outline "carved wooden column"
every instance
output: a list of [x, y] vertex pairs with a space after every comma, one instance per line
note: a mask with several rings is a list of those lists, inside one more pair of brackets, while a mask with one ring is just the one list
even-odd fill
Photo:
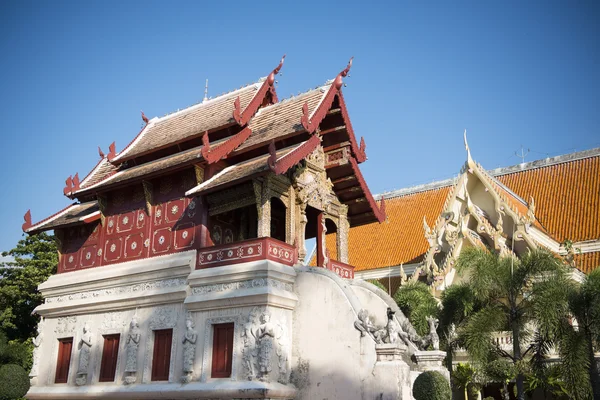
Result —
[[286, 243], [293, 245], [295, 240], [296, 224], [295, 225], [296, 215], [296, 199], [294, 187], [290, 186], [289, 191], [286, 213]]
[[256, 181], [254, 183], [254, 190], [256, 202], [258, 218], [257, 225], [257, 237], [270, 237], [271, 209], [269, 182], [267, 179], [261, 183]]
[[337, 252], [338, 260], [344, 263], [348, 264], [348, 245], [349, 227], [349, 223], [346, 214], [340, 213], [338, 226], [337, 239]]
[[305, 243], [307, 219], [306, 212], [307, 203], [302, 203], [298, 205], [299, 220], [297, 232], [296, 236], [297, 240], [298, 256], [299, 259], [304, 260], [307, 252]]
[[317, 237], [316, 241], [317, 245], [317, 266], [322, 267], [327, 267], [328, 259], [326, 253], [326, 236], [327, 230], [325, 222], [325, 213], [321, 212], [317, 218]]

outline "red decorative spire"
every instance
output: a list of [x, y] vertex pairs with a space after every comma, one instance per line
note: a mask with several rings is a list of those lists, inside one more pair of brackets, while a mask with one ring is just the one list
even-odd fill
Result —
[[26, 232], [32, 226], [31, 213], [29, 209], [24, 215], [24, 223], [22, 224], [22, 228], [23, 232]]
[[295, 165], [314, 151], [318, 147], [322, 140], [319, 135], [316, 134], [311, 136], [311, 138], [282, 157], [278, 161], [276, 156], [274, 143], [273, 141], [269, 147], [270, 156], [267, 162], [270, 169], [276, 174], [282, 174], [286, 172]]
[[112, 161], [116, 155], [116, 147], [115, 142], [112, 142], [109, 147], [109, 152], [107, 157], [108, 159], [108, 161]]
[[201, 149], [201, 153], [205, 160], [209, 160], [210, 145], [209, 138], [209, 135], [207, 130], [202, 137], [202, 140], [203, 146]]
[[245, 126], [255, 114], [263, 103], [267, 92], [271, 93], [274, 102], [277, 102], [277, 97], [274, 89], [275, 77], [282, 68], [286, 54], [281, 59], [279, 65], [270, 73], [257, 92], [245, 109], [242, 112], [239, 95], [235, 100], [234, 103], [233, 117], [240, 126]]
[[63, 193], [66, 197], [67, 196], [73, 191], [73, 181], [72, 176], [70, 176], [66, 179], [65, 183], [66, 185], [64, 189], [63, 188]]
[[227, 140], [216, 147], [211, 148], [207, 132], [202, 138], [203, 144], [201, 153], [205, 160], [210, 164], [214, 163], [225, 158], [245, 141], [249, 138], [253, 131], [247, 126], [236, 134], [227, 139]]
[[76, 173], [73, 178], [72, 183], [73, 181], [73, 191], [78, 191], [80, 188], [80, 182], [79, 178], [78, 173]]
[[366, 154], [366, 144], [364, 139], [365, 138], [361, 136], [360, 147], [359, 147], [361, 152], [364, 154]]
[[351, 57], [348, 63], [346, 68], [337, 75], [333, 83], [333, 84], [337, 90], [340, 90], [343, 85], [343, 78], [347, 76], [351, 68], [353, 60], [354, 57]]
[[149, 120], [145, 115], [143, 111], [141, 111], [141, 115], [142, 119], [145, 123], [146, 124], [150, 123], [149, 122]]
[[105, 155], [100, 146], [98, 146], [98, 152], [101, 159], [102, 159], [106, 156]]
[[270, 155], [267, 161], [267, 163], [272, 172], [278, 173], [276, 171], [276, 162], [277, 160], [276, 149], [274, 140], [272, 140], [268, 148]]
[[310, 133], [314, 132], [316, 130], [320, 123], [326, 115], [332, 104], [335, 97], [338, 93], [343, 85], [343, 78], [347, 76], [352, 65], [353, 57], [351, 57], [346, 68], [337, 75], [330, 87], [327, 93], [317, 108], [313, 113], [311, 117], [308, 113], [308, 104], [305, 102], [302, 109], [302, 113], [301, 122], [304, 128]]

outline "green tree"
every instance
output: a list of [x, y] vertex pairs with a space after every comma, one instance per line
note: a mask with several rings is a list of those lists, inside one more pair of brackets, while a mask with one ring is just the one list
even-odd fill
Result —
[[[570, 285], [566, 275], [565, 266], [550, 252], [543, 250], [532, 250], [520, 258], [510, 256], [502, 257], [495, 253], [479, 248], [469, 248], [463, 250], [457, 262], [457, 271], [469, 279], [469, 285], [475, 297], [482, 305], [481, 309], [473, 313], [468, 319], [462, 332], [467, 350], [475, 362], [485, 364], [499, 358], [508, 359], [514, 366], [516, 373], [517, 399], [524, 400], [524, 366], [528, 357], [541, 348], [532, 344], [528, 333], [527, 324], [543, 321], [542, 331], [546, 328], [545, 322], [559, 319], [566, 314], [568, 308], [566, 300]], [[510, 331], [513, 345], [512, 352], [507, 352], [493, 342], [493, 333], [506, 330]]]
[[38, 285], [46, 280], [55, 273], [58, 261], [57, 247], [54, 237], [45, 233], [33, 236], [26, 236], [18, 242], [17, 246], [8, 252], [3, 252], [2, 256], [11, 256], [14, 260], [10, 262], [0, 263], [0, 329], [5, 332], [9, 340], [17, 339], [24, 340], [34, 335], [35, 327], [39, 319], [31, 313], [42, 301], [41, 295], [37, 289]]
[[394, 296], [394, 299], [403, 313], [404, 313], [414, 327], [418, 334], [422, 336], [429, 333], [429, 327], [426, 318], [429, 316], [437, 317], [439, 313], [439, 307], [438, 302], [427, 285], [418, 281], [410, 281], [399, 287]]
[[470, 315], [481, 308], [481, 304], [478, 300], [468, 284], [464, 283], [457, 283], [445, 289], [441, 296], [441, 303], [442, 307], [439, 314], [441, 337], [447, 352], [447, 365], [451, 378], [453, 373], [453, 357], [454, 353], [458, 348], [465, 347], [463, 331]]
[[[600, 267], [588, 274], [580, 285], [572, 285], [568, 298], [568, 312], [558, 318], [549, 320], [544, 328], [549, 332], [550, 339], [555, 337], [561, 361], [561, 369], [562, 377], [569, 392], [575, 394], [577, 398], [587, 398], [592, 391], [594, 399], [600, 399], [600, 379], [598, 366], [594, 358], [594, 349], [600, 348]], [[571, 317], [575, 320], [575, 325]]]

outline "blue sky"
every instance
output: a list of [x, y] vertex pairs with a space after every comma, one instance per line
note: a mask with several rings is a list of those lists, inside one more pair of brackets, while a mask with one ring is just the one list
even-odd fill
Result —
[[514, 154], [522, 146], [530, 149], [529, 160], [600, 146], [600, 3], [572, 1], [434, 2], [225, 2], [117, 2], [113, 1], [59, 2], [0, 1], [0, 129], [3, 147], [0, 172], [4, 190], [0, 200], [0, 250], [9, 250], [21, 236], [22, 215], [31, 207], [34, 223], [70, 203], [62, 194], [65, 178], [78, 171], [82, 178], [98, 161], [97, 145], [105, 151], [113, 140], [120, 151], [141, 129], [140, 109], [151, 117], [184, 108], [203, 99], [204, 79], [209, 78], [211, 96], [230, 90], [268, 74], [285, 52], [288, 56], [277, 89], [281, 99], [333, 79], [352, 55], [356, 58], [344, 92], [356, 134], [365, 136], [369, 160], [361, 166], [373, 193], [449, 178], [458, 172], [465, 158], [461, 134], [466, 127], [473, 156], [488, 169], [520, 162]]

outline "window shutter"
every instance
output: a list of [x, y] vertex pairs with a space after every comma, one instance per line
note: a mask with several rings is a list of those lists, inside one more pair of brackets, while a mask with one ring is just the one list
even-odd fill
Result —
[[113, 382], [115, 379], [117, 361], [118, 357], [118, 353], [120, 338], [120, 334], [116, 334], [112, 335], [104, 335], [104, 344], [101, 363], [101, 367], [99, 381], [102, 382]]
[[225, 324], [217, 324], [213, 325], [213, 345], [212, 366], [211, 377], [216, 378], [225, 378], [231, 376], [232, 368], [232, 355], [233, 347], [234, 323], [227, 323]]
[[152, 366], [152, 374], [151, 381], [168, 381], [169, 376], [172, 336], [172, 329], [167, 329], [163, 330], [154, 330], [154, 348]]
[[69, 338], [59, 339], [59, 347], [58, 352], [56, 372], [55, 379], [55, 383], [67, 383], [69, 370], [72, 347], [73, 341], [73, 337]]

